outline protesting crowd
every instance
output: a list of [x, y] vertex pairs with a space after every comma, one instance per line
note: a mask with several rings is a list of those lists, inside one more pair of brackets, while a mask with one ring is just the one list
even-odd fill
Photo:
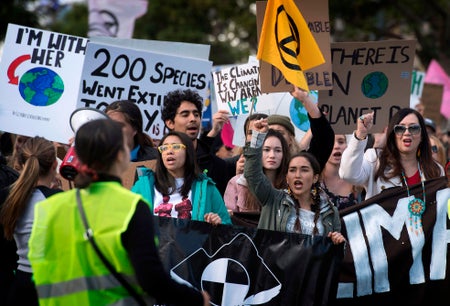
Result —
[[[154, 42], [149, 51], [141, 41], [127, 50], [128, 41], [87, 39], [10, 24], [2, 62], [9, 80], [3, 80], [0, 147], [0, 305], [323, 305], [419, 305], [448, 294], [450, 268], [448, 250], [450, 215], [450, 120], [445, 126], [426, 116], [440, 112], [424, 111], [425, 103], [409, 104], [415, 45], [414, 40], [391, 40], [378, 43], [329, 43], [328, 9], [315, 16], [314, 25], [327, 24], [319, 41], [293, 2], [268, 1], [266, 15], [258, 21], [260, 38], [256, 60], [250, 59], [247, 64], [214, 70], [208, 58], [210, 47]], [[266, 8], [266, 2], [258, 1], [259, 16]], [[290, 100], [281, 110], [281, 93]], [[74, 135], [61, 144], [68, 131]], [[69, 111], [71, 131], [66, 128]], [[317, 99], [312, 92], [322, 92]]]
[[[303, 104], [308, 113], [311, 128], [299, 143], [295, 138], [295, 130], [288, 116], [254, 113], [246, 119], [244, 129], [246, 140], [244, 148], [235, 148], [231, 157], [218, 157], [214, 145], [229, 117], [225, 110], [214, 113], [211, 131], [201, 131], [202, 98], [193, 90], [176, 90], [165, 95], [162, 116], [168, 131], [157, 143], [143, 132], [141, 112], [134, 102], [125, 100], [113, 102], [104, 110], [107, 117], [87, 122], [78, 129], [74, 141], [76, 154], [81, 163], [74, 181], [75, 188], [62, 190], [58, 169], [57, 144], [42, 137], [24, 137], [17, 134], [11, 155], [2, 157], [9, 163], [9, 172], [18, 174], [9, 181], [3, 180], [1, 217], [2, 231], [2, 272], [2, 299], [7, 305], [73, 305], [80, 301], [99, 306], [134, 300], [144, 303], [152, 302], [185, 305], [209, 305], [209, 295], [173, 281], [165, 271], [158, 254], [157, 235], [154, 229], [153, 216], [203, 221], [211, 224], [244, 225], [268, 230], [330, 237], [333, 244], [346, 244], [346, 239], [341, 232], [340, 210], [357, 205], [388, 188], [398, 186], [408, 187], [449, 173], [447, 146], [428, 129], [427, 119], [412, 108], [401, 109], [392, 118], [376, 146], [368, 144], [373, 122], [373, 113], [363, 114], [357, 121], [354, 133], [350, 135], [335, 134], [324, 115], [305, 91], [294, 86], [291, 94]], [[121, 185], [121, 177], [131, 162], [150, 161], [150, 167], [138, 167], [131, 191]], [[419, 219], [425, 208], [426, 196], [425, 190], [422, 198], [415, 198], [411, 208]], [[123, 282], [117, 285], [114, 274], [120, 275]], [[81, 243], [84, 232], [91, 243]], [[444, 155], [446, 162], [440, 162], [439, 155]], [[96, 256], [99, 248], [104, 256]], [[247, 212], [253, 219], [244, 219]]]

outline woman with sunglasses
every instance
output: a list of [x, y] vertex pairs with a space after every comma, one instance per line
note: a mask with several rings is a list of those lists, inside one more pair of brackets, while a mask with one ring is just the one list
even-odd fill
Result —
[[149, 203], [152, 211], [155, 215], [163, 217], [170, 217], [188, 219], [207, 222], [213, 224], [231, 224], [231, 220], [222, 197], [215, 184], [206, 174], [201, 172], [196, 162], [195, 151], [192, 141], [185, 133], [171, 131], [162, 138], [158, 149], [160, 153], [157, 158], [156, 168], [155, 171], [147, 168], [138, 168], [138, 179], [131, 190], [142, 195]]
[[373, 126], [373, 113], [362, 115], [357, 122], [357, 128], [350, 140], [347, 148], [343, 153], [339, 173], [340, 177], [356, 185], [362, 185], [366, 190], [366, 200], [378, 194], [384, 189], [397, 186], [413, 185], [429, 179], [444, 175], [443, 167], [433, 160], [430, 142], [423, 117], [416, 110], [405, 108], [398, 111], [390, 120], [386, 133], [386, 142], [381, 150], [369, 149], [364, 153], [368, 134]]

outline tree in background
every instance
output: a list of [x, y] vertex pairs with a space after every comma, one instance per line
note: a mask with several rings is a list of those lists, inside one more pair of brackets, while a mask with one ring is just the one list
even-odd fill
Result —
[[[247, 61], [249, 55], [256, 54], [257, 42], [255, 0], [229, 0], [225, 1], [211, 0], [150, 0], [147, 13], [136, 21], [134, 38], [207, 44], [211, 45], [210, 58], [215, 65], [242, 63]], [[416, 38], [418, 42], [417, 51], [421, 64], [418, 68], [425, 69], [432, 59], [438, 60], [443, 68], [450, 74], [450, 0], [429, 0], [425, 1], [409, 0], [329, 0], [332, 41], [359, 41]], [[28, 26], [39, 27], [36, 23], [36, 16], [24, 10], [26, 4], [32, 4], [36, 7], [52, 4], [51, 9], [36, 9], [39, 21], [46, 20], [40, 27], [59, 32], [86, 37], [88, 22], [86, 1], [74, 4], [54, 6], [59, 1], [2, 0], [0, 7], [0, 39], [5, 37], [7, 23], [12, 22]], [[19, 10], [23, 15], [15, 15]]]
[[3, 41], [5, 39], [7, 27], [8, 23], [23, 24], [32, 27], [39, 27], [38, 16], [32, 12], [28, 10], [26, 6], [31, 1], [23, 0], [2, 0], [0, 4], [0, 41]]
[[360, 41], [415, 38], [418, 42], [416, 52], [422, 64], [421, 69], [425, 70], [431, 60], [437, 59], [450, 76], [450, 0], [430, 0], [426, 1], [408, 0], [345, 0], [337, 1], [329, 0], [333, 37], [335, 41]]

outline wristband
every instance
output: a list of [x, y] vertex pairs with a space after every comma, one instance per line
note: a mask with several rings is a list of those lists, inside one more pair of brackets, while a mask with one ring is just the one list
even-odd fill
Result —
[[361, 139], [357, 137], [356, 132], [354, 132], [354, 137], [359, 141], [365, 140], [367, 138], [367, 134], [364, 138]]

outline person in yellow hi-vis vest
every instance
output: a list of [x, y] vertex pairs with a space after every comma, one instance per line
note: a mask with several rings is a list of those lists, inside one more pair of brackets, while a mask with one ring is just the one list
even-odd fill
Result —
[[140, 195], [133, 193], [121, 185], [120, 174], [129, 167], [130, 153], [121, 124], [109, 119], [100, 119], [87, 122], [78, 129], [75, 138], [75, 152], [81, 164], [75, 183], [76, 188], [53, 196], [37, 204], [35, 210], [35, 217], [29, 244], [29, 259], [33, 269], [35, 283], [41, 305], [150, 305], [156, 304], [209, 305], [209, 294], [175, 282], [165, 271], [158, 254], [153, 227], [152, 215], [147, 204]]

